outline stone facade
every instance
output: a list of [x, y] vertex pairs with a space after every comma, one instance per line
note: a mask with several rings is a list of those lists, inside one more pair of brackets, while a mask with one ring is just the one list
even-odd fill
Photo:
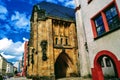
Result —
[[0, 53], [0, 75], [5, 75], [6, 73], [7, 61]]
[[[76, 28], [74, 20], [67, 20], [54, 17], [47, 17], [43, 16], [46, 14], [38, 14], [38, 10], [36, 10], [36, 7], [34, 7], [31, 19], [31, 26], [30, 39], [28, 45], [28, 59], [27, 74], [29, 77], [42, 79], [49, 80], [47, 79], [54, 80], [55, 78], [70, 77], [75, 77], [79, 76], [79, 69], [78, 54], [77, 37], [76, 32]], [[42, 12], [42, 11], [43, 10], [39, 11]]]
[[12, 76], [14, 74], [13, 65], [12, 63], [8, 62], [7, 61], [6, 72], [7, 74], [11, 73]]
[[[111, 71], [113, 64], [114, 66], [114, 67], [113, 71], [118, 74], [114, 74], [114, 77], [120, 78], [120, 54], [119, 56], [120, 50], [119, 51], [120, 42], [119, 44], [120, 40], [120, 29], [119, 31], [120, 25], [120, 4], [120, 0], [104, 0], [106, 1], [100, 0], [75, 0], [76, 8], [76, 20], [78, 39], [78, 44], [80, 57], [85, 56], [83, 57], [87, 59], [82, 59], [80, 58], [81, 65], [80, 70], [82, 71], [80, 72], [84, 71], [84, 72], [80, 74], [82, 74], [82, 76], [85, 76], [90, 73], [92, 76], [93, 80], [104, 80], [106, 76], [107, 77], [113, 77], [111, 76], [113, 72]], [[105, 30], [104, 34], [98, 35], [100, 33], [96, 33], [100, 30], [98, 29], [96, 29], [97, 24], [96, 23], [98, 22], [95, 22], [96, 18], [100, 16], [102, 16], [103, 24], [105, 28]], [[113, 20], [111, 23], [107, 23], [109, 22], [108, 18], [109, 18], [107, 15], [107, 11], [110, 11], [113, 15], [112, 10], [114, 8], [116, 16], [117, 16], [115, 20], [113, 16]], [[110, 61], [111, 67], [105, 67], [109, 64], [104, 62], [106, 61], [103, 60], [105, 60], [109, 62]], [[111, 26], [117, 27], [113, 29], [110, 29], [110, 25]], [[104, 65], [103, 67], [102, 62], [102, 60]], [[107, 57], [109, 60], [105, 59]], [[82, 67], [86, 65], [86, 69], [85, 67]], [[83, 45], [87, 43], [87, 45]], [[86, 70], [88, 71], [85, 72], [85, 70]], [[111, 8], [111, 12], [110, 10]], [[84, 63], [86, 64], [83, 64]], [[108, 72], [110, 73], [107, 73]]]

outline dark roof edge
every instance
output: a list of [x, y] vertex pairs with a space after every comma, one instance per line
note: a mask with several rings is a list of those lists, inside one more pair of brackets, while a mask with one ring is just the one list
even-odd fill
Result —
[[34, 5], [35, 6], [39, 5], [39, 4], [44, 2], [47, 3], [53, 4], [58, 6], [67, 8], [75, 10], [74, 9], [74, 8], [69, 7], [62, 5], [60, 5], [55, 3], [44, 1], [42, 1]]
[[[68, 7], [60, 5], [58, 5], [54, 3], [50, 2], [43, 1], [34, 5], [33, 6], [32, 13], [30, 19], [30, 21], [33, 21], [33, 18], [34, 14], [33, 16], [34, 12], [37, 12], [38, 8], [38, 4], [39, 4], [43, 2], [49, 3], [52, 4], [63, 7], [74, 10], [73, 8]], [[49, 18], [61, 20], [65, 21], [74, 22], [75, 22], [75, 17], [70, 19], [62, 18], [59, 17], [59, 18], [56, 16], [54, 16], [46, 14], [46, 17]], [[37, 10], [36, 11], [36, 9], [37, 9]]]
[[69, 20], [71, 19], [67, 20], [69, 19], [60, 18], [49, 16], [48, 17], [48, 18], [60, 20], [71, 22], [75, 22], [75, 20]]

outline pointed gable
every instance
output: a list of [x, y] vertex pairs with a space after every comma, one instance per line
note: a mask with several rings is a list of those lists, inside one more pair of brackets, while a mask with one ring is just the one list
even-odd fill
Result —
[[74, 9], [63, 6], [58, 5], [53, 3], [42, 1], [44, 2], [39, 3], [35, 5], [34, 6], [34, 11], [32, 12], [37, 11], [38, 12], [38, 16], [42, 15], [41, 14], [41, 11], [46, 11], [42, 13], [45, 13], [45, 17], [57, 18], [58, 19], [64, 20], [75, 21], [75, 16]]

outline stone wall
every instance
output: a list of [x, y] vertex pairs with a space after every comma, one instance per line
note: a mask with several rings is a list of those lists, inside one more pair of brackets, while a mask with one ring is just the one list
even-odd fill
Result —
[[[27, 66], [27, 72], [28, 76], [30, 76], [34, 78], [42, 78], [46, 77], [54, 79], [55, 77], [55, 65], [57, 57], [58, 57], [63, 50], [63, 48], [69, 57], [71, 61], [72, 59], [72, 65], [70, 61], [69, 60], [67, 64], [70, 65], [68, 69], [67, 67], [66, 76], [64, 77], [77, 76], [78, 76], [79, 72], [78, 58], [77, 45], [76, 29], [75, 24], [74, 22], [70, 22], [54, 19], [49, 18], [45, 20], [36, 21], [38, 20], [35, 19], [35, 21], [31, 21], [31, 34], [30, 36], [28, 56], [29, 56], [29, 66]], [[57, 21], [57, 25], [55, 25], [54, 21]], [[56, 38], [58, 38], [58, 42], [56, 42]], [[35, 17], [37, 15], [34, 15], [34, 19]], [[62, 66], [64, 66], [63, 64]]]

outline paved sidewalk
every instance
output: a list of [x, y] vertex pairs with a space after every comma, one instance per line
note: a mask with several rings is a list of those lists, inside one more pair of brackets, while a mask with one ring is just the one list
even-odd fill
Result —
[[68, 77], [70, 78], [66, 78], [56, 79], [59, 80], [93, 80], [89, 78], [90, 79], [86, 78], [88, 79], [84, 79], [80, 77]]
[[31, 80], [33, 79], [28, 79], [25, 77], [13, 77], [5, 79], [6, 80]]

